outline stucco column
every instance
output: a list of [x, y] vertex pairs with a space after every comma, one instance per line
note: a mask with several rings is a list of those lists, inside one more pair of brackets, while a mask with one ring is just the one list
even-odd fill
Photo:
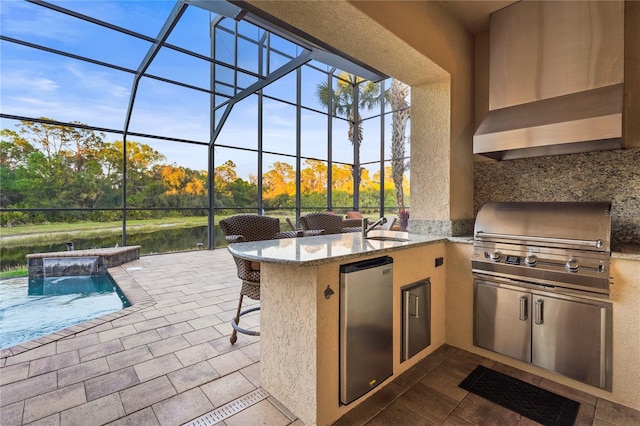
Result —
[[410, 183], [411, 187], [411, 215], [409, 223], [409, 231], [415, 233], [456, 236], [471, 234], [473, 224], [471, 207], [469, 203], [473, 189], [473, 165], [466, 138], [461, 140], [453, 133], [450, 78], [424, 84], [412, 86], [411, 155]]

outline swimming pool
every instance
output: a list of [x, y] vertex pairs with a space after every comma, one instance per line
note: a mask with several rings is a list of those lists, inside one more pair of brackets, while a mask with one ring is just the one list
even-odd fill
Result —
[[0, 348], [10, 347], [18, 344], [122, 309], [131, 305], [108, 274], [101, 275], [85, 276], [54, 277], [34, 279], [23, 277], [0, 280]]

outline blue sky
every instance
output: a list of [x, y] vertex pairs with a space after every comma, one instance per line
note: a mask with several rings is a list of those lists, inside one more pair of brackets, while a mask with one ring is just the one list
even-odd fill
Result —
[[[0, 106], [5, 114], [52, 118], [61, 121], [79, 121], [90, 125], [122, 130], [133, 81], [132, 74], [2, 41], [0, 45]], [[150, 47], [149, 42], [126, 35], [19, 0], [1, 0], [0, 5], [0, 26], [2, 35], [38, 44], [136, 70]], [[144, 77], [139, 85], [129, 131], [201, 141], [209, 140], [209, 94]], [[55, 1], [51, 3], [155, 38], [174, 5], [175, 1], [85, 1]], [[149, 68], [148, 73], [200, 87], [209, 87], [210, 69], [208, 62], [163, 47]], [[264, 108], [264, 143], [267, 150], [295, 154], [295, 108], [284, 103], [267, 101]], [[209, 22], [212, 16], [209, 12], [190, 6], [168, 38], [168, 42], [203, 55], [210, 55]], [[257, 148], [257, 102], [253, 96], [235, 106], [225, 127], [217, 142], [226, 145]], [[199, 170], [207, 169], [207, 147], [131, 137], [136, 141], [150, 144], [166, 156], [168, 162]], [[302, 155], [326, 159], [326, 116], [302, 110]], [[238, 165], [238, 172], [243, 178], [255, 172], [256, 154], [237, 153], [222, 149], [217, 151], [216, 165], [230, 158]], [[303, 77], [302, 101], [304, 105], [317, 109], [323, 109], [315, 97], [316, 83], [327, 77], [305, 66]], [[344, 122], [334, 120], [334, 160], [351, 161], [352, 149], [346, 138], [347, 128]], [[264, 93], [295, 102], [295, 76], [289, 75], [267, 87]], [[247, 44], [239, 47], [238, 62], [257, 73], [256, 48]], [[226, 38], [219, 38], [217, 57], [231, 62], [234, 48]], [[364, 144], [361, 155], [363, 161], [377, 158], [379, 150]], [[293, 55], [299, 48], [288, 42], [274, 40], [275, 45]], [[244, 23], [240, 32], [257, 38], [262, 30]], [[239, 84], [249, 85], [254, 81], [253, 77], [239, 75]], [[0, 127], [13, 129], [15, 122], [2, 119]], [[286, 59], [273, 57], [272, 67], [276, 67]], [[120, 135], [108, 134], [106, 140], [122, 139]], [[221, 68], [218, 75], [232, 76]]]

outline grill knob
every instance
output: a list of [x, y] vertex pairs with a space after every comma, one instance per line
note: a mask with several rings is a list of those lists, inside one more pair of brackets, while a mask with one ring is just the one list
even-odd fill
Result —
[[566, 263], [565, 268], [570, 272], [577, 272], [579, 268], [579, 265], [577, 260], [573, 259], [569, 259]]
[[501, 258], [501, 254], [499, 251], [495, 251], [490, 254], [490, 259], [495, 262], [499, 261]]
[[537, 256], [535, 255], [530, 255], [525, 257], [525, 264], [532, 267], [537, 265]]

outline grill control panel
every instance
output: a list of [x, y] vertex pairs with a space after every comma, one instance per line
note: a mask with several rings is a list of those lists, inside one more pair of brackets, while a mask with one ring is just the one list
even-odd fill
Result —
[[582, 250], [571, 250], [547, 247], [488, 242], [475, 243], [472, 261], [473, 272], [489, 274], [502, 277], [561, 288], [565, 287], [571, 289], [608, 294], [609, 286], [608, 274], [611, 256], [607, 253], [589, 252]]

